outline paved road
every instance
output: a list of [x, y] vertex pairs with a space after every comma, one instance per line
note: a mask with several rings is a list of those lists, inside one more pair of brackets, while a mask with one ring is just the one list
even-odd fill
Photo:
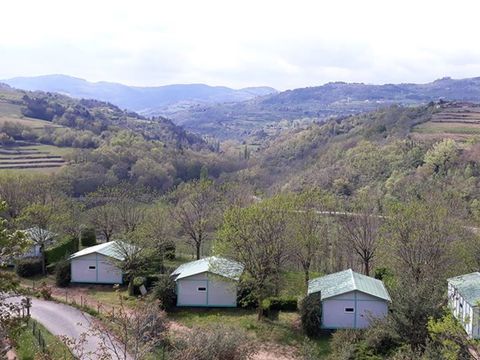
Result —
[[[64, 304], [32, 298], [31, 317], [39, 322], [49, 330], [53, 334], [59, 336], [63, 335], [71, 338], [79, 340], [83, 334], [90, 332], [93, 319], [90, 315], [86, 314], [75, 308]], [[83, 347], [85, 353], [95, 352], [102, 343], [102, 339], [98, 336], [89, 334]], [[77, 355], [83, 360], [97, 359], [95, 356], [82, 355], [77, 352]], [[9, 299], [10, 302], [20, 303], [21, 298], [18, 297]], [[113, 359], [118, 359], [111, 350], [109, 351]]]

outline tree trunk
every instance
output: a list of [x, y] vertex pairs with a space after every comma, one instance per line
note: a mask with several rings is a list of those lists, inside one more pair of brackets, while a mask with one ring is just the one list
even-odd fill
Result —
[[43, 244], [41, 245], [40, 246], [41, 259], [42, 267], [42, 275], [46, 275], [46, 262], [45, 249], [45, 245]]
[[134, 296], [134, 278], [133, 276], [129, 278], [128, 283], [128, 293], [130, 296]]
[[306, 291], [308, 292], [309, 276], [309, 269], [307, 268], [304, 269], [305, 281]]
[[370, 272], [370, 264], [368, 260], [365, 260], [364, 264], [365, 270], [365, 275], [368, 276], [369, 276]]
[[201, 242], [197, 242], [196, 245], [196, 259], [199, 260], [201, 255]]
[[262, 304], [263, 300], [263, 296], [259, 296], [258, 299], [257, 316], [257, 320], [260, 321], [263, 319], [264, 315], [263, 307]]

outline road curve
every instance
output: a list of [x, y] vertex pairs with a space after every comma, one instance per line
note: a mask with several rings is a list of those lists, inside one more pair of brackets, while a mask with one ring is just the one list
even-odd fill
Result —
[[[47, 328], [53, 335], [60, 336], [66, 336], [73, 339], [80, 340], [83, 334], [91, 332], [93, 320], [92, 316], [70, 306], [52, 301], [48, 301], [32, 298], [32, 306], [30, 310], [31, 317]], [[94, 353], [104, 342], [100, 336], [90, 334], [86, 337], [86, 341], [83, 346], [83, 354]], [[82, 360], [93, 360], [97, 357], [90, 355], [82, 355], [77, 351], [76, 355]], [[12, 303], [19, 303], [22, 299], [20, 296], [7, 300]], [[110, 354], [113, 360], [118, 358], [111, 349]], [[107, 342], [106, 347], [111, 348], [110, 344]]]

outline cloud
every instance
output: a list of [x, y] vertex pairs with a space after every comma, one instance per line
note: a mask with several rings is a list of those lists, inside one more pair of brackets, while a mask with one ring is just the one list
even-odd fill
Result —
[[480, 49], [477, 45], [477, 16], [480, 6], [476, 1], [460, 0], [453, 4], [449, 1], [404, 1], [348, 0], [328, 1], [298, 0], [294, 1], [252, 0], [235, 1], [205, 0], [154, 1], [138, 0], [134, 2], [106, 0], [100, 1], [19, 0], [3, 4], [0, 30], [0, 78], [56, 73], [63, 73], [94, 80], [116, 81], [134, 85], [155, 85], [199, 82], [236, 87], [255, 85], [270, 85], [281, 89], [322, 84], [329, 81], [360, 81], [370, 83], [401, 82], [422, 82], [445, 76], [465, 77], [480, 75]]

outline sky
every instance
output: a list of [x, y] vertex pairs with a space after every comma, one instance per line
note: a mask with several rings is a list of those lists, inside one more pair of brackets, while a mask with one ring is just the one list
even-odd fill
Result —
[[3, 2], [0, 8], [0, 79], [50, 74], [65, 74], [93, 81], [108, 81], [140, 86], [152, 86], [179, 83], [202, 83], [239, 88], [249, 86], [271, 86], [280, 90], [319, 85], [332, 81], [375, 83], [428, 82], [446, 76], [457, 78], [480, 76], [480, 46], [478, 24], [480, 1], [381, 0], [294, 0], [290, 1], [250, 0], [154, 0], [117, 1], [103, 0], [17, 0]]

